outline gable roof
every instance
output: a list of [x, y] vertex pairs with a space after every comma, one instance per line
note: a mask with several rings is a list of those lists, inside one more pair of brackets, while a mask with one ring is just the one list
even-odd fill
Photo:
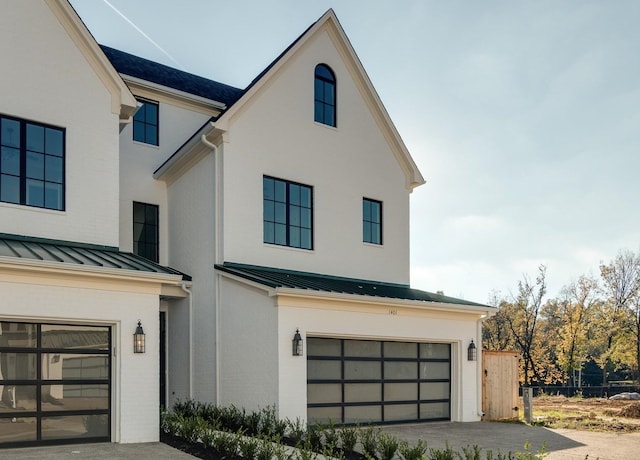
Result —
[[[227, 106], [219, 115], [210, 119], [205, 126], [211, 122], [209, 131], [226, 132], [227, 121], [245, 105], [276, 72], [313, 36], [326, 28], [330, 29], [336, 46], [340, 48], [346, 58], [347, 64], [353, 69], [364, 97], [369, 101], [374, 113], [374, 117], [405, 174], [407, 186], [409, 190], [426, 183], [423, 177], [396, 129], [339, 22], [333, 10], [329, 9], [325, 14], [308, 28], [295, 40], [273, 61], [243, 90], [179, 70], [105, 46], [102, 49], [120, 73], [152, 82], [175, 89], [223, 103]], [[184, 149], [192, 140], [208, 134], [200, 129], [169, 157], [154, 173], [154, 178], [161, 178], [168, 164], [181, 164], [181, 155], [189, 153]]]
[[125, 83], [106, 57], [92, 35], [74, 9], [67, 0], [44, 0], [89, 64], [111, 94], [111, 109], [113, 113], [118, 114], [121, 122], [128, 122], [137, 109], [137, 101]]
[[120, 74], [138, 78], [181, 91], [225, 104], [227, 106], [232, 105], [242, 95], [243, 90], [225, 84], [183, 71], [106, 46], [99, 45], [111, 63]]
[[244, 91], [240, 98], [220, 114], [216, 119], [221, 126], [225, 126], [225, 118], [230, 118], [242, 108], [279, 70], [294, 55], [314, 36], [324, 30], [329, 30], [335, 45], [341, 51], [346, 63], [352, 70], [364, 98], [370, 102], [370, 106], [377, 123], [406, 176], [408, 189], [410, 190], [426, 182], [423, 177], [396, 129], [372, 83], [333, 10], [329, 9], [320, 19], [313, 24], [286, 49], [255, 78]]
[[216, 270], [271, 288], [285, 288], [343, 294], [424, 302], [492, 308], [486, 305], [411, 288], [409, 285], [366, 280], [275, 268], [242, 264], [229, 262], [215, 265]]

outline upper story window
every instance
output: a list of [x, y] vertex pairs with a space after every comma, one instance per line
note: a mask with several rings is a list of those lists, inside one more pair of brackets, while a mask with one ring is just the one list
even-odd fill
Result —
[[312, 187], [280, 179], [264, 176], [263, 181], [263, 241], [267, 243], [305, 249], [313, 249], [312, 215], [313, 208]]
[[363, 242], [382, 245], [382, 202], [365, 198], [363, 198]]
[[136, 141], [158, 146], [159, 132], [159, 108], [158, 103], [146, 100], [138, 100], [142, 105], [135, 113], [133, 121], [133, 140]]
[[314, 118], [316, 122], [322, 123], [331, 126], [336, 127], [336, 79], [331, 69], [324, 64], [318, 64], [315, 69], [314, 96]]
[[155, 205], [137, 202], [133, 202], [133, 252], [154, 262], [159, 262], [159, 207]]
[[64, 162], [65, 156], [65, 130], [63, 129], [6, 116], [0, 114], [0, 201], [4, 202], [56, 210], [64, 210], [65, 204]]

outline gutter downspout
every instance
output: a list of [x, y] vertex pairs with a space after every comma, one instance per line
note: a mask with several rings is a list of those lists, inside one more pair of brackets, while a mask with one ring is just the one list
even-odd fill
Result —
[[[221, 167], [221, 162], [217, 145], [214, 144], [206, 138], [206, 134], [202, 134], [200, 138], [201, 142], [206, 146], [212, 149], [214, 154], [213, 163], [214, 193], [213, 199], [215, 204], [214, 215], [214, 263], [223, 263], [220, 256], [222, 253], [222, 236], [220, 231], [222, 218], [222, 201], [221, 197], [222, 193], [222, 176], [220, 171]], [[220, 335], [219, 319], [220, 315], [220, 292], [218, 283], [219, 277], [215, 275], [214, 285], [215, 287], [215, 305], [214, 309], [215, 331], [214, 345], [215, 349], [215, 382], [216, 404], [220, 403]], [[211, 122], [210, 127], [215, 128], [215, 124]]]
[[482, 323], [496, 313], [488, 311], [478, 319], [476, 325], [476, 340], [479, 356], [476, 363], [477, 371], [477, 415], [481, 418], [485, 415], [482, 408], [483, 380], [482, 337]]
[[188, 398], [193, 400], [193, 313], [192, 315], [193, 307], [193, 295], [191, 290], [186, 287], [186, 282], [182, 281], [180, 285], [181, 289], [188, 295], [189, 303], [189, 308], [188, 306], [189, 314], [189, 356], [188, 369], [189, 385]]

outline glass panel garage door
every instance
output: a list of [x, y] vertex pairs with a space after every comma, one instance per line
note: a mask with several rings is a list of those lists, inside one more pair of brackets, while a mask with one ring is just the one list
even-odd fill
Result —
[[369, 423], [388, 423], [445, 420], [450, 420], [451, 366], [451, 344], [433, 343], [411, 343], [384, 341], [314, 338], [307, 338], [307, 385], [308, 417], [309, 423], [333, 421], [338, 424]]
[[0, 447], [23, 445], [109, 441], [110, 437], [111, 327], [9, 322], [0, 322]]

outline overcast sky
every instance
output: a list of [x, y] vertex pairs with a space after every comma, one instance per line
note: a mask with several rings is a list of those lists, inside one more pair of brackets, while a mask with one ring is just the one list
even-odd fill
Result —
[[210, 0], [70, 0], [98, 42], [237, 87], [243, 88], [328, 8], [333, 8], [398, 130], [427, 181], [411, 195], [411, 286], [485, 303], [494, 289], [508, 295], [525, 273], [534, 278], [539, 264], [546, 264], [550, 296], [557, 295], [561, 287], [582, 274], [598, 274], [598, 263], [610, 261], [622, 247], [636, 251], [640, 246], [640, 53], [640, 1], [546, 1], [314, 0], [226, 1]]

